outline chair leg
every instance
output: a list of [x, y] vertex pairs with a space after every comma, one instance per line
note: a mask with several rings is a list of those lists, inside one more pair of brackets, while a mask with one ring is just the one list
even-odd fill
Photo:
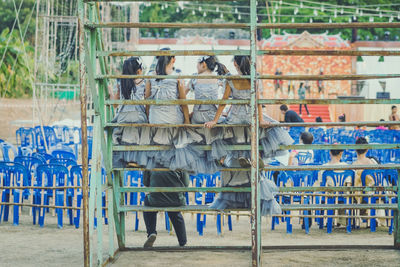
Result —
[[[376, 226], [377, 222], [376, 218], [371, 218], [370, 221], [370, 231], [372, 232], [376, 232]], [[375, 209], [371, 209], [370, 212], [371, 216], [375, 216], [376, 215], [376, 211]], [[373, 197], [371, 199], [371, 204], [376, 204], [376, 199], [377, 198]]]
[[228, 225], [229, 231], [232, 231], [233, 227], [232, 229], [232, 219], [231, 215], [228, 215]]
[[[292, 225], [290, 221], [290, 217], [286, 217], [286, 230], [288, 234], [292, 234]], [[287, 211], [286, 214], [290, 215], [290, 211]]]
[[[75, 228], [77, 229], [79, 228], [80, 218], [80, 211], [82, 210], [78, 209], [76, 213], [76, 217], [74, 219]], [[79, 194], [77, 196], [77, 207], [81, 207], [82, 201], [82, 196], [83, 195]]]
[[[64, 206], [64, 193], [62, 192], [55, 192], [55, 205], [58, 206]], [[57, 220], [58, 228], [61, 229], [63, 228], [63, 209], [59, 208], [56, 208]]]
[[[19, 222], [19, 207], [18, 205], [14, 205], [13, 208], [13, 224], [14, 226], [18, 226]], [[20, 190], [14, 190], [13, 197], [13, 203], [20, 203], [20, 197], [22, 193]]]
[[[333, 218], [331, 217], [330, 216], [327, 220], [327, 233], [332, 233], [333, 225]], [[334, 199], [332, 198], [327, 198], [328, 204], [334, 204]], [[333, 215], [334, 213], [334, 211], [332, 210], [328, 210], [327, 213], [327, 215]]]
[[217, 214], [216, 227], [217, 225], [217, 234], [220, 235], [221, 235], [221, 226], [222, 222], [221, 221], [221, 214]]

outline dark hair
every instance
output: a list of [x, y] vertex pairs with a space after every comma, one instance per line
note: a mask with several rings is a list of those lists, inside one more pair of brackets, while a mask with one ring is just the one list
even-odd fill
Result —
[[250, 58], [249, 56], [237, 55], [235, 57], [234, 55], [234, 60], [239, 67], [239, 68], [243, 75], [250, 75]]
[[398, 107], [394, 105], [391, 107], [392, 111], [395, 107], [396, 108]]
[[288, 111], [288, 109], [287, 105], [284, 104], [280, 106], [280, 110], [283, 111]]
[[317, 117], [316, 117], [315, 121], [318, 122], [323, 122], [322, 118], [319, 116]]
[[338, 118], [340, 122], [346, 122], [346, 116], [343, 112], [343, 114], [341, 114]]
[[331, 155], [333, 156], [337, 156], [345, 150], [339, 149], [333, 149], [331, 150], [330, 151]]
[[[166, 71], [166, 67], [171, 61], [174, 56], [157, 56], [156, 59], [158, 60], [157, 63], [156, 68], [155, 70], [157, 75], [167, 75]], [[163, 48], [160, 50], [164, 50], [166, 51], [171, 49], [169, 48]], [[156, 81], [162, 80], [160, 79], [156, 79]]]
[[386, 121], [384, 119], [380, 119], [380, 121]]
[[224, 75], [228, 73], [227, 68], [223, 64], [218, 62], [217, 58], [214, 56], [209, 56], [207, 57], [202, 57], [199, 63], [203, 63], [204, 62], [209, 70], [211, 71], [215, 71], [219, 74], [217, 75]]
[[302, 82], [301, 81], [299, 87], [301, 88], [302, 87], [304, 83]]
[[312, 143], [314, 139], [313, 135], [309, 132], [302, 132], [300, 136], [300, 138], [303, 142], [305, 144], [312, 144]]
[[[142, 63], [141, 65], [140, 60], [138, 57], [131, 57], [124, 61], [122, 70], [122, 74], [125, 75], [137, 75], [138, 70], [143, 68], [142, 67]], [[136, 92], [136, 88], [135, 79], [121, 79], [120, 84], [121, 82], [121, 88], [120, 88], [123, 99], [129, 99], [131, 98], [131, 94]]]
[[[359, 137], [356, 141], [355, 143], [358, 144], [368, 144], [368, 142], [365, 137]], [[357, 154], [362, 154], [366, 153], [367, 149], [356, 149]]]

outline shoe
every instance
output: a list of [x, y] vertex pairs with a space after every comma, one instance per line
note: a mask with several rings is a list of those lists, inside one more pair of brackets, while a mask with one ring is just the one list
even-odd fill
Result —
[[250, 163], [249, 159], [248, 159], [244, 157], [239, 157], [238, 159], [239, 163], [242, 168], [249, 168], [251, 167], [251, 163]]
[[156, 239], [157, 235], [154, 233], [152, 234], [150, 234], [147, 239], [145, 243], [144, 244], [144, 248], [149, 248], [153, 247], [153, 245]]
[[302, 114], [300, 112], [299, 116], [302, 117]]
[[311, 114], [308, 114], [308, 117], [311, 117]]

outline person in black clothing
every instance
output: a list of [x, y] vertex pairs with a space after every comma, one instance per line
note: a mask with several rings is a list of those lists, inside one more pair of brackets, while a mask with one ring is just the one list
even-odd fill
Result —
[[[187, 187], [189, 184], [189, 179], [187, 173], [176, 171], [146, 171], [143, 175], [143, 185], [151, 187]], [[184, 192], [170, 193], [162, 192], [153, 192], [146, 195], [144, 202], [145, 206], [162, 207], [171, 207], [184, 206], [186, 203]], [[157, 216], [157, 212], [143, 212], [143, 215], [147, 232], [147, 239], [143, 246], [146, 248], [152, 247], [156, 239], [157, 233], [156, 228]], [[184, 218], [180, 212], [168, 212], [168, 215], [171, 220], [173, 226], [176, 233], [179, 244], [179, 246], [184, 246], [187, 241]]]
[[304, 122], [304, 121], [295, 111], [291, 110], [288, 109], [287, 105], [281, 105], [280, 107], [281, 113], [285, 115], [284, 121], [287, 122]]

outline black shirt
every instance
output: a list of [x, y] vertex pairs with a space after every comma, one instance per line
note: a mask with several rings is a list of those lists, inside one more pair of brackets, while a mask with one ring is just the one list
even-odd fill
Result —
[[[156, 187], [188, 187], [189, 183], [188, 175], [185, 173], [177, 171], [147, 171], [143, 173], [143, 182], [145, 186]], [[182, 192], [166, 193], [168, 192], [151, 192], [148, 196], [149, 206], [163, 207], [174, 206], [182, 206], [186, 204], [185, 198], [185, 194]]]
[[296, 112], [292, 110], [288, 110], [285, 114], [285, 122], [304, 122], [304, 121]]

